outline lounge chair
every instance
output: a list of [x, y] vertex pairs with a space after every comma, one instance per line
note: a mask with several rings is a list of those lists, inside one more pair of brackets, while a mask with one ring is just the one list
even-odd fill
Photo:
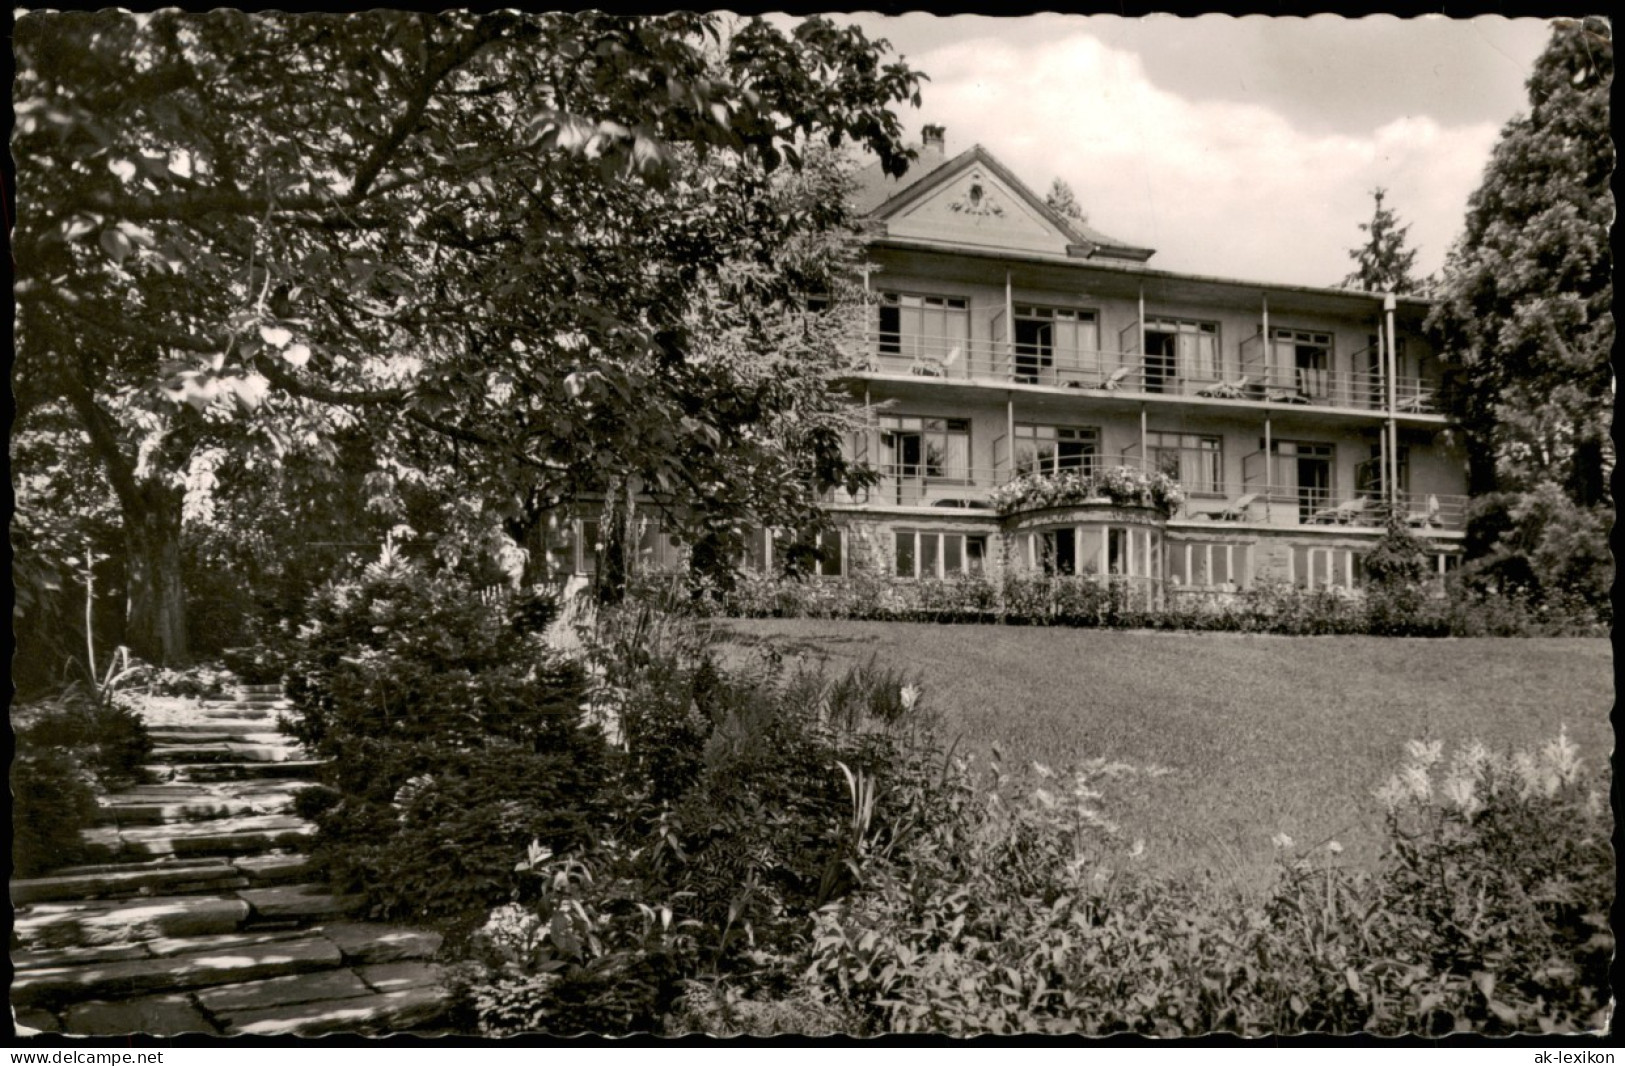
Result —
[[1234, 521], [1239, 522], [1249, 520], [1251, 507], [1261, 494], [1257, 493], [1249, 493], [1239, 498], [1224, 510], [1216, 513], [1210, 513], [1210, 517], [1223, 521]]
[[1271, 402], [1305, 405], [1309, 403], [1309, 399], [1296, 389], [1274, 388], [1267, 388], [1264, 395], [1265, 400]]
[[1426, 511], [1410, 514], [1407, 519], [1407, 524], [1412, 527], [1431, 528], [1439, 525], [1440, 504], [1436, 495], [1430, 494], [1427, 499]]
[[1399, 400], [1396, 405], [1397, 410], [1410, 413], [1430, 413], [1435, 411], [1433, 393], [1422, 392]]
[[1249, 382], [1249, 376], [1243, 376], [1233, 382], [1221, 382], [1197, 391], [1197, 396], [1205, 398], [1241, 399]]
[[1358, 497], [1329, 508], [1325, 508], [1315, 512], [1308, 519], [1308, 524], [1328, 524], [1347, 525], [1354, 524], [1365, 512], [1368, 503], [1364, 497]]
[[958, 360], [962, 353], [960, 346], [955, 346], [944, 356], [939, 359], [923, 357], [917, 357], [910, 369], [911, 373], [918, 376], [945, 377], [950, 369]]
[[1109, 391], [1117, 391], [1123, 387], [1123, 383], [1130, 373], [1132, 368], [1126, 366], [1122, 366], [1112, 371], [1112, 373], [1099, 383], [1098, 388]]

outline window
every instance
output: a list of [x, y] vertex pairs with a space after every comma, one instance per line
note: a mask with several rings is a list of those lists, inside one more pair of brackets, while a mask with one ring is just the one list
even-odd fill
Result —
[[1363, 563], [1359, 553], [1350, 548], [1305, 546], [1300, 545], [1293, 548], [1291, 577], [1298, 588], [1317, 589], [1351, 589], [1357, 586], [1364, 577]]
[[[1356, 467], [1356, 491], [1362, 495], [1380, 496], [1384, 493], [1382, 452], [1383, 448], [1381, 444], [1372, 444], [1370, 448], [1370, 459]], [[1406, 494], [1409, 490], [1409, 445], [1400, 444], [1397, 453], [1398, 464], [1397, 478], [1399, 491]]]
[[1053, 474], [1065, 470], [1073, 470], [1089, 473], [1098, 465], [1100, 430], [1094, 427], [1075, 427], [1029, 424], [1016, 424], [1015, 460], [1017, 473]]
[[1332, 354], [1332, 334], [1326, 333], [1286, 329], [1271, 329], [1272, 361], [1272, 377], [1275, 384], [1294, 388], [1306, 398], [1322, 398], [1327, 397]]
[[970, 481], [970, 419], [900, 416], [881, 416], [882, 474], [899, 478], [927, 478], [935, 480], [966, 482]]
[[1069, 368], [1079, 368], [1087, 355], [1092, 360], [1099, 347], [1098, 324], [1095, 312], [1073, 309], [1039, 307], [1031, 305], [1014, 305], [1014, 341], [1015, 381], [1037, 384], [1043, 370], [1059, 364]]
[[1213, 542], [1172, 542], [1168, 550], [1168, 573], [1170, 585], [1199, 588], [1245, 588], [1250, 567], [1250, 545]]
[[987, 543], [986, 535], [912, 530], [897, 530], [894, 535], [894, 563], [896, 576], [906, 578], [946, 578], [981, 575], [984, 571]]
[[1330, 504], [1333, 493], [1333, 468], [1334, 446], [1328, 443], [1284, 440], [1275, 440], [1272, 445], [1274, 453], [1269, 487], [1273, 496], [1291, 498], [1295, 496], [1299, 503], [1300, 519], [1307, 519]]
[[744, 569], [765, 574], [791, 569], [814, 576], [836, 578], [845, 576], [845, 530], [838, 530], [800, 535], [790, 535], [783, 531], [774, 532], [754, 528], [749, 534], [741, 563]]
[[1223, 494], [1222, 438], [1217, 436], [1159, 431], [1146, 433], [1147, 454], [1152, 468], [1174, 478], [1190, 493], [1217, 495]]
[[1163, 392], [1178, 378], [1217, 381], [1221, 376], [1218, 341], [1218, 328], [1216, 324], [1168, 319], [1152, 319], [1145, 322], [1145, 382], [1147, 392]]
[[964, 298], [881, 293], [879, 308], [879, 353], [917, 358], [924, 355], [941, 357], [954, 348], [969, 345], [969, 301]]

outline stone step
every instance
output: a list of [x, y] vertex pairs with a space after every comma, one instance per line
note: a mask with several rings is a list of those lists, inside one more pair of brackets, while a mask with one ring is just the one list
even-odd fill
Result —
[[183, 994], [168, 994], [116, 1001], [93, 1000], [70, 1005], [65, 1009], [62, 1030], [74, 1036], [109, 1036], [141, 1033], [168, 1037], [189, 1033], [217, 1035], [219, 1031], [195, 1006], [190, 996]]
[[197, 1000], [212, 1014], [225, 1020], [236, 1014], [315, 1002], [374, 996], [379, 990], [364, 982], [352, 969], [333, 969], [312, 973], [277, 977], [256, 981], [214, 986], [197, 992]]
[[232, 864], [254, 887], [259, 887], [307, 881], [316, 871], [313, 860], [307, 855], [298, 853], [273, 854], [239, 857]]
[[154, 939], [235, 933], [251, 915], [250, 904], [236, 897], [170, 896], [117, 901], [83, 901], [38, 903], [25, 907], [16, 914], [13, 933], [25, 948], [33, 950], [77, 947], [122, 945]]
[[280, 683], [241, 683], [235, 686], [235, 691], [240, 693], [255, 694], [274, 693], [280, 695], [284, 694], [284, 686]]
[[18, 1036], [25, 1037], [41, 1032], [54, 1033], [61, 1031], [61, 1022], [52, 1013], [36, 1008], [24, 1007], [14, 1009], [13, 1014], [16, 1024]]
[[87, 843], [108, 848], [116, 855], [129, 857], [247, 855], [275, 849], [299, 846], [313, 831], [311, 823], [291, 815], [272, 814], [167, 824], [154, 826], [104, 827], [82, 831], [81, 836]]
[[365, 996], [326, 1000], [304, 1004], [238, 1011], [218, 1018], [227, 1034], [261, 1035], [280, 1034], [311, 1036], [333, 1033], [383, 1034], [430, 1028], [445, 1015], [450, 1001], [449, 994], [441, 988], [427, 986]]
[[193, 782], [217, 782], [221, 781], [285, 779], [291, 781], [308, 781], [317, 777], [325, 763], [320, 760], [296, 760], [281, 762], [253, 762], [171, 765], [151, 765], [144, 767], [160, 781]]
[[162, 865], [112, 864], [77, 873], [58, 872], [50, 876], [12, 881], [9, 887], [14, 907], [43, 902], [71, 900], [111, 899], [154, 894], [181, 895], [203, 891], [217, 892], [221, 890], [247, 886], [253, 878], [224, 859], [215, 858], [186, 864]]
[[189, 764], [209, 764], [255, 762], [280, 762], [301, 761], [304, 751], [292, 740], [281, 739], [271, 744], [226, 742], [155, 746], [152, 757], [172, 765]]
[[90, 966], [70, 965], [18, 968], [12, 982], [12, 1002], [19, 1005], [50, 1007], [89, 1000], [130, 998], [147, 993], [165, 993], [337, 968], [343, 959], [337, 946], [319, 935], [307, 933], [291, 936], [187, 938], [147, 943], [148, 956]]
[[440, 950], [442, 935], [431, 930], [354, 921], [332, 921], [319, 926], [320, 933], [339, 948], [348, 964], [371, 965], [431, 959]]
[[208, 724], [214, 722], [229, 722], [236, 721], [265, 723], [274, 725], [278, 717], [274, 710], [238, 706], [234, 704], [221, 704], [202, 708], [196, 720], [198, 724]]
[[100, 803], [97, 818], [98, 824], [131, 827], [217, 820], [257, 815], [283, 814], [291, 810], [293, 792], [268, 793], [259, 798], [234, 798], [201, 796], [192, 803], [110, 802], [113, 797], [104, 797]]
[[241, 890], [236, 895], [252, 908], [252, 921], [280, 922], [285, 921], [307, 922], [346, 917], [355, 913], [364, 905], [364, 897], [357, 895], [336, 896], [327, 885], [315, 883], [296, 883]]
[[185, 743], [196, 741], [202, 737], [217, 737], [223, 740], [246, 737], [288, 740], [288, 736], [265, 720], [222, 719], [179, 722], [149, 727], [149, 736], [157, 743], [173, 740]]

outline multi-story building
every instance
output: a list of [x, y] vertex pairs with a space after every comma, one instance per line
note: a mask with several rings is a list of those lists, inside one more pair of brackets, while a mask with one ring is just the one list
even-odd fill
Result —
[[[826, 534], [824, 572], [831, 575], [866, 570], [903, 579], [1021, 571], [1118, 576], [1157, 592], [1243, 588], [1266, 578], [1315, 587], [1357, 588], [1362, 557], [1395, 514], [1435, 546], [1441, 573], [1458, 553], [1466, 501], [1464, 464], [1435, 401], [1442, 372], [1422, 332], [1426, 300], [1338, 289], [1262, 283], [1157, 270], [1151, 249], [1135, 247], [1055, 211], [980, 145], [948, 158], [941, 128], [927, 127], [919, 161], [902, 179], [885, 178], [876, 166], [860, 173], [859, 208], [874, 224], [866, 281], [873, 303], [852, 391], [865, 404], [869, 426], [851, 440], [852, 457], [877, 468], [881, 481], [867, 493], [830, 498], [840, 538]], [[1099, 486], [1121, 467], [1177, 480], [1183, 499], [1170, 510], [1109, 497]], [[1068, 497], [1034, 489], [1046, 478], [1073, 482]]]

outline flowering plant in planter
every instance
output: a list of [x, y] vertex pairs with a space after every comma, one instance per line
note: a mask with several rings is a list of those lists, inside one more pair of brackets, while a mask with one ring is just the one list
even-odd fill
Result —
[[1184, 494], [1176, 480], [1164, 473], [1148, 475], [1133, 467], [1121, 466], [1089, 477], [1073, 470], [1054, 474], [1025, 474], [994, 490], [988, 501], [1001, 516], [1023, 511], [1093, 502], [1108, 501], [1119, 506], [1154, 506], [1170, 515], [1184, 501]]

